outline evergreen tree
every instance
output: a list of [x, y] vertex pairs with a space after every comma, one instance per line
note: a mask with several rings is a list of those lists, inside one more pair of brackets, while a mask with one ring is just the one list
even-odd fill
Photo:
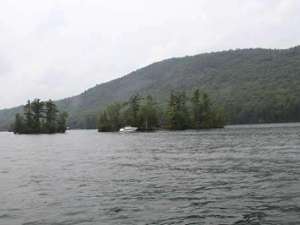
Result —
[[121, 113], [122, 105], [119, 103], [114, 103], [110, 105], [109, 105], [103, 113], [99, 116], [98, 125], [98, 131], [104, 131], [102, 132], [113, 131], [119, 131], [120, 127], [121, 129], [122, 123]]
[[111, 128], [111, 126], [107, 116], [106, 111], [104, 111], [104, 112], [100, 114], [98, 122], [98, 131], [101, 132], [107, 132], [112, 131]]
[[168, 104], [166, 116], [167, 116], [167, 128], [173, 130], [182, 130], [190, 128], [190, 118], [188, 110], [186, 103], [187, 98], [185, 92], [174, 93], [172, 92], [170, 96], [169, 102]]
[[24, 129], [24, 133], [32, 133], [34, 129], [33, 128], [33, 115], [31, 106], [31, 102], [28, 100], [26, 105], [24, 107], [25, 124]]
[[212, 127], [217, 128], [224, 128], [225, 124], [225, 113], [223, 108], [217, 108], [214, 112], [215, 116], [214, 114], [214, 126]]
[[24, 118], [21, 114], [16, 114], [15, 122], [14, 123], [13, 128], [14, 133], [24, 133], [28, 134], [39, 133], [54, 133], [59, 132], [64, 133], [66, 130], [67, 113], [61, 113], [57, 116], [58, 111], [56, 105], [50, 100], [46, 102], [40, 101], [39, 99], [35, 99], [32, 103], [29, 100], [24, 107]]
[[198, 89], [193, 92], [193, 95], [191, 99], [192, 107], [192, 123], [193, 128], [198, 129], [200, 129], [202, 125], [203, 121], [203, 107], [201, 99], [201, 97], [199, 89]]
[[[159, 116], [159, 108], [153, 99], [150, 95], [143, 99], [138, 95], [132, 96], [126, 104], [115, 103], [110, 105], [100, 114], [98, 122], [98, 131], [118, 131], [122, 126], [127, 125], [136, 126], [140, 130], [144, 131], [157, 129], [161, 123], [165, 128], [173, 130], [182, 130], [191, 128], [198, 129], [219, 128], [224, 127], [225, 122], [224, 111], [213, 106], [207, 94], [205, 93], [201, 94], [199, 90], [195, 90], [189, 102], [185, 92], [171, 92], [166, 111], [166, 113]], [[161, 121], [165, 121], [162, 124]]]
[[201, 127], [202, 128], [206, 129], [215, 128], [223, 128], [225, 124], [225, 118], [223, 109], [214, 109], [216, 110], [211, 110], [207, 115], [206, 113], [205, 118]]
[[32, 124], [33, 132], [38, 133], [40, 133], [41, 129], [41, 119], [43, 115], [43, 109], [44, 103], [39, 100], [41, 99], [35, 99], [31, 104], [31, 109], [33, 114], [32, 119]]
[[199, 90], [198, 89], [193, 92], [193, 95], [191, 99], [192, 107], [192, 120], [193, 128], [197, 129], [206, 128], [214, 128], [223, 127], [225, 122], [224, 112], [223, 109], [214, 109], [207, 94], [205, 93], [201, 94]]
[[124, 113], [124, 120], [126, 124], [127, 125], [134, 126], [138, 126], [139, 121], [138, 118], [138, 113], [140, 106], [141, 97], [137, 94], [131, 97], [127, 103], [127, 109]]
[[62, 133], [66, 133], [65, 132], [67, 128], [66, 125], [68, 114], [65, 112], [61, 112], [63, 113], [59, 113], [57, 121], [57, 128], [56, 132]]
[[17, 113], [15, 117], [15, 122], [13, 128], [14, 133], [23, 133], [24, 131], [24, 120], [22, 116], [18, 113]]
[[211, 103], [209, 98], [207, 94], [205, 92], [202, 97], [202, 113], [204, 121], [208, 116], [209, 118], [209, 115], [211, 111]]
[[139, 129], [147, 131], [148, 130], [153, 130], [158, 127], [158, 113], [157, 106], [152, 97], [153, 96], [148, 95], [141, 106], [140, 107], [138, 115], [139, 119]]
[[203, 120], [200, 128], [206, 128], [204, 129], [215, 128], [223, 128], [225, 124], [225, 117], [224, 110], [221, 108], [219, 108], [213, 107], [208, 95], [205, 92], [202, 96], [202, 115], [201, 113], [202, 117]]
[[58, 111], [56, 106], [52, 100], [48, 100], [45, 104], [46, 110], [46, 118], [45, 129], [46, 129], [48, 133], [55, 133], [57, 129], [57, 115]]
[[111, 125], [111, 131], [119, 131], [122, 125], [121, 112], [122, 105], [119, 103], [114, 103], [110, 105], [109, 105], [106, 110], [107, 115], [109, 122]]

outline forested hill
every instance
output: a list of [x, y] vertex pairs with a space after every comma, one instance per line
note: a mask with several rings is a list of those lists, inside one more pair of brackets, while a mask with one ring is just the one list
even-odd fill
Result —
[[[123, 77], [94, 87], [77, 96], [64, 99], [56, 102], [60, 109], [69, 113], [69, 126], [73, 128], [85, 128], [95, 126], [96, 115], [109, 103], [117, 101], [124, 101], [134, 94], [152, 94], [158, 102], [164, 103], [171, 90], [183, 90], [190, 91], [197, 88], [207, 92], [214, 102], [223, 105], [227, 116], [228, 123], [252, 123], [300, 121], [300, 46], [282, 50], [260, 49], [252, 49], [232, 50], [164, 60], [135, 71]], [[0, 110], [0, 128], [7, 128], [19, 108]]]

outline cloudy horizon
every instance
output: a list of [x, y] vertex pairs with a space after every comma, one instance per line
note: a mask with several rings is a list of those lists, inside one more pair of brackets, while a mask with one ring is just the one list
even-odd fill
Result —
[[207, 52], [241, 48], [289, 48], [300, 44], [300, 32], [298, 28], [300, 20], [300, 0], [252, 0], [244, 1], [232, 0], [226, 1], [192, 0], [188, 1], [172, 0], [159, 1], [133, 0], [124, 1], [80, 0], [46, 0], [42, 1], [34, 0], [23, 1], [17, 0], [2, 0], [0, 6], [0, 109], [7, 108], [23, 104], [28, 99], [38, 98], [45, 99], [59, 99], [79, 94], [85, 90], [101, 83], [126, 75], [132, 71], [154, 62], [173, 57], [179, 57]]

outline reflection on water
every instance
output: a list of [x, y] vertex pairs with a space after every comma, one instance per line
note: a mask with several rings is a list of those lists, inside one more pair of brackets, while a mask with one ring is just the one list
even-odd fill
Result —
[[0, 133], [0, 224], [7, 225], [24, 224], [28, 225], [47, 224], [65, 225], [76, 224], [229, 224], [241, 225], [248, 224], [300, 224], [300, 124], [295, 124], [282, 125], [232, 126], [219, 130], [199, 131], [140, 133], [131, 134], [101, 133], [94, 131], [70, 131], [65, 135], [14, 135], [10, 133]]

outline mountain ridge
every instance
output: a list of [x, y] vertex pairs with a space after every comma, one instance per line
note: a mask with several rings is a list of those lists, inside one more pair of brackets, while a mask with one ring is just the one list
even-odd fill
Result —
[[[73, 128], [84, 128], [93, 127], [92, 124], [95, 123], [97, 112], [101, 111], [106, 105], [114, 101], [125, 101], [130, 95], [138, 93], [143, 94], [151, 94], [161, 102], [165, 102], [169, 93], [173, 90], [182, 90], [189, 91], [195, 88], [199, 88], [207, 92], [211, 95], [214, 102], [223, 104], [229, 115], [228, 123], [243, 123], [246, 121], [240, 119], [240, 113], [247, 108], [255, 108], [255, 101], [258, 103], [263, 96], [260, 92], [264, 92], [277, 97], [287, 96], [294, 99], [297, 105], [300, 98], [300, 45], [295, 47], [284, 49], [275, 49], [253, 48], [229, 50], [198, 54], [193, 56], [175, 57], [156, 62], [136, 70], [122, 77], [102, 83], [88, 89], [81, 94], [55, 101], [60, 109], [69, 112], [70, 115], [69, 126]], [[12, 120], [15, 113], [21, 110], [22, 106], [5, 109], [0, 110], [0, 129], [7, 129]], [[244, 101], [250, 101], [253, 106], [246, 105], [240, 98], [244, 98]], [[263, 122], [265, 121], [254, 120], [248, 122]], [[229, 108], [234, 107], [234, 110]]]

